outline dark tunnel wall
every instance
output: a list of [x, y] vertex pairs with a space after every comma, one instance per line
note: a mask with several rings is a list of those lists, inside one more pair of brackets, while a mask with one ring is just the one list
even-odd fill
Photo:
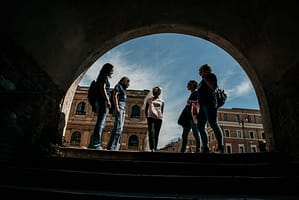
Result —
[[[297, 12], [294, 5], [286, 3], [281, 6], [270, 1], [250, 1], [246, 2], [230, 1], [164, 1], [159, 3], [145, 0], [135, 1], [111, 1], [107, 2], [87, 1], [77, 1], [71, 2], [63, 1], [42, 1], [11, 2], [1, 8], [1, 75], [16, 86], [16, 90], [2, 86], [1, 94], [5, 107], [1, 120], [3, 137], [1, 141], [2, 147], [12, 154], [14, 149], [23, 149], [22, 145], [38, 154], [46, 152], [52, 153], [59, 141], [58, 121], [61, 101], [69, 88], [95, 60], [107, 51], [120, 43], [139, 36], [163, 32], [174, 32], [194, 35], [210, 41], [223, 48], [240, 63], [252, 81], [259, 99], [261, 111], [264, 118], [264, 128], [272, 141], [271, 150], [285, 152], [297, 159], [299, 154], [298, 116], [295, 112], [299, 109], [297, 88], [299, 82], [298, 75], [298, 61], [299, 57]], [[3, 158], [12, 157], [5, 154]]]

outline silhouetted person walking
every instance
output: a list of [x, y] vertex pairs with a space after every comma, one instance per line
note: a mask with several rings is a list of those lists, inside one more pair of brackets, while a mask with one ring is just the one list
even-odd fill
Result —
[[187, 89], [190, 90], [190, 94], [188, 100], [187, 99], [187, 104], [184, 109], [187, 109], [183, 112], [186, 112], [185, 117], [185, 122], [186, 123], [182, 124], [183, 129], [182, 138], [182, 144], [180, 152], [185, 153], [187, 144], [188, 140], [188, 136], [191, 129], [196, 142], [196, 147], [195, 152], [198, 153], [200, 152], [200, 139], [199, 134], [197, 128], [197, 117], [199, 105], [198, 103], [197, 90], [198, 83], [194, 80], [190, 80], [187, 85]]
[[205, 64], [199, 68], [199, 74], [202, 78], [199, 85], [198, 90], [198, 100], [200, 107], [198, 118], [198, 130], [200, 133], [203, 145], [203, 153], [209, 153], [208, 139], [208, 135], [205, 128], [206, 128], [207, 121], [212, 128], [218, 143], [218, 147], [217, 151], [224, 154], [224, 149], [223, 134], [221, 129], [218, 124], [217, 113], [217, 99], [215, 93], [215, 91], [218, 86], [216, 74], [212, 73], [211, 65]]

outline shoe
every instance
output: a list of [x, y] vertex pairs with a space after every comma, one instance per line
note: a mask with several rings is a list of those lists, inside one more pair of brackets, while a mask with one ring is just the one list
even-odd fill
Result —
[[219, 154], [223, 154], [225, 152], [222, 150], [217, 149], [214, 153]]
[[98, 150], [102, 150], [104, 149], [100, 146], [99, 146], [94, 149]]
[[220, 153], [224, 153], [224, 146], [223, 145], [219, 145], [218, 148], [218, 152]]
[[223, 145], [219, 145], [217, 151], [219, 153], [224, 153], [224, 146]]
[[209, 153], [209, 148], [208, 147], [204, 147], [203, 149], [203, 153]]

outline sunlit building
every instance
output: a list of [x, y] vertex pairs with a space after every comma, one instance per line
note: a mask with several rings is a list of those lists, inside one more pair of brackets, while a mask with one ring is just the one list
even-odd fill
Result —
[[[262, 117], [259, 110], [251, 109], [235, 108], [229, 109], [223, 108], [218, 109], [218, 118], [219, 124], [223, 132], [224, 144], [225, 147], [224, 152], [227, 153], [236, 153], [255, 152], [268, 151], [266, 146], [267, 142], [266, 134], [264, 133]], [[217, 142], [215, 136], [211, 127], [207, 123], [207, 130], [209, 137], [209, 144], [210, 152], [217, 152]], [[180, 137], [177, 142], [173, 142], [169, 144], [160, 150], [167, 151], [174, 151], [179, 152], [181, 147], [182, 141]], [[195, 140], [191, 131], [188, 136], [188, 143], [186, 153], [193, 153], [195, 149]]]
[[[83, 87], [79, 86], [77, 89], [73, 99], [70, 112], [63, 139], [64, 146], [69, 147], [76, 147], [87, 148], [89, 144], [91, 135], [93, 134], [93, 130], [95, 125], [97, 116], [93, 111], [87, 99], [87, 95], [88, 87]], [[127, 101], [125, 121], [121, 138], [120, 150], [133, 151], [147, 151], [148, 146], [147, 129], [147, 123], [144, 112], [142, 108], [145, 96], [148, 94], [149, 90], [127, 90]], [[102, 138], [102, 144], [105, 149], [106, 146], [113, 126], [114, 118], [112, 114], [108, 114], [105, 127], [103, 131]]]
[[[225, 153], [236, 153], [255, 152], [266, 151], [265, 146], [267, 142], [263, 127], [263, 121], [259, 110], [238, 108], [227, 109], [221, 107], [218, 111], [218, 117], [219, 123], [224, 135]], [[96, 122], [96, 114], [92, 111], [87, 99], [87, 95], [88, 87], [83, 87], [79, 86], [74, 96], [66, 128], [63, 139], [63, 145], [67, 147], [74, 147], [87, 148]], [[121, 138], [120, 150], [131, 151], [148, 151], [147, 124], [146, 117], [142, 108], [144, 100], [149, 91], [147, 90], [127, 90], [127, 104], [125, 121], [123, 131]], [[107, 144], [113, 124], [113, 118], [112, 114], [108, 114], [105, 127], [102, 135], [103, 147], [105, 148]], [[180, 152], [182, 140], [179, 137], [177, 141], [172, 141], [164, 147], [159, 150], [161, 151], [174, 152]], [[217, 142], [211, 127], [207, 126], [207, 131], [209, 135], [209, 147], [211, 152], [215, 152], [217, 149]], [[195, 140], [191, 131], [188, 137], [188, 144], [186, 149], [186, 153], [193, 153], [195, 149]]]

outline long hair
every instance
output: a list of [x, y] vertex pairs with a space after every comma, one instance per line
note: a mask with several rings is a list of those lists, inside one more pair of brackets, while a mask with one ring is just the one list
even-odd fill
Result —
[[109, 73], [110, 73], [110, 72], [113, 68], [115, 66], [111, 65], [113, 64], [107, 63], [103, 65], [101, 69], [97, 78], [98, 80], [99, 78], [100, 77]]

